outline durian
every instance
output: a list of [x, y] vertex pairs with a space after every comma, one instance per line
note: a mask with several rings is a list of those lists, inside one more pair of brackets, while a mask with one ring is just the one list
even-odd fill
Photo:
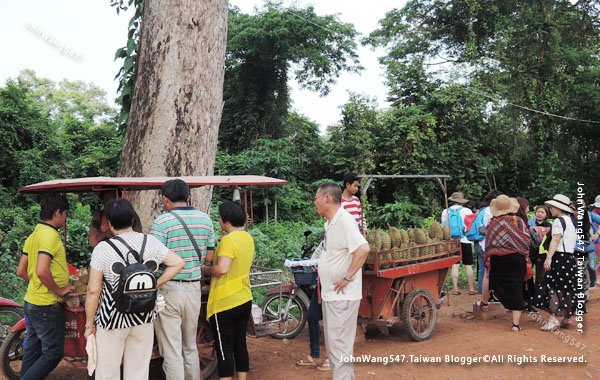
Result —
[[414, 231], [415, 243], [419, 244], [423, 244], [427, 243], [427, 235], [426, 230], [422, 229], [415, 229]]
[[429, 229], [429, 234], [430, 238], [436, 240], [441, 241], [443, 238], [443, 227], [440, 222], [434, 221], [431, 225]]
[[399, 231], [401, 239], [401, 245], [402, 247], [406, 247], [408, 246], [410, 242], [410, 238], [408, 233], [406, 230], [402, 229], [399, 230]]
[[390, 227], [388, 233], [391, 239], [391, 244], [393, 248], [398, 248], [402, 246], [402, 241], [401, 237], [400, 230], [394, 227]]
[[376, 230], [370, 230], [367, 234], [367, 240], [369, 244], [372, 251], [377, 251], [381, 250], [382, 244], [382, 239], [378, 231]]
[[383, 250], [387, 250], [391, 249], [392, 245], [391, 237], [390, 236], [387, 232], [383, 231], [379, 231], [379, 235], [381, 236], [382, 246], [381, 246]]
[[443, 240], [451, 240], [451, 236], [450, 231], [448, 226], [444, 226], [443, 229]]

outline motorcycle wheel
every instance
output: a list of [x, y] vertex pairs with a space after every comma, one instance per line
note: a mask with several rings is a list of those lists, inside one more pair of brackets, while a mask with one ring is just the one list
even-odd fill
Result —
[[5, 338], [7, 337], [10, 332], [10, 328], [25, 316], [22, 308], [18, 307], [8, 306], [0, 306], [0, 346]]
[[[272, 337], [282, 339], [286, 338], [289, 339], [298, 335], [302, 331], [307, 320], [307, 309], [303, 302], [297, 297], [292, 299], [288, 293], [281, 294], [281, 299], [278, 292], [267, 297], [261, 306], [263, 322], [277, 327], [279, 331], [271, 335]], [[289, 308], [286, 313], [286, 308], [289, 303]]]
[[7, 379], [12, 380], [18, 380], [20, 376], [22, 359], [24, 350], [23, 343], [26, 334], [26, 330], [21, 330], [23, 331], [10, 332], [4, 340], [0, 348], [0, 368]]

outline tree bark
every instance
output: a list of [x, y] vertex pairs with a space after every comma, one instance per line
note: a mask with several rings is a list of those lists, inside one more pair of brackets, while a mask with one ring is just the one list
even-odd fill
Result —
[[[213, 175], [214, 169], [218, 131], [222, 113], [224, 68], [226, 46], [228, 5], [227, 0], [172, 0], [168, 1], [145, 0], [140, 28], [135, 87], [118, 176], [160, 176]], [[157, 191], [144, 191], [133, 196], [133, 204], [141, 218], [144, 230], [148, 230], [152, 221], [162, 210], [162, 201]], [[193, 205], [207, 212], [211, 202], [212, 188], [193, 190]]]

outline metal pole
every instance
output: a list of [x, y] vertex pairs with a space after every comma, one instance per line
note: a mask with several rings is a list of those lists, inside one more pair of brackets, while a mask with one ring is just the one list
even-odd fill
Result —
[[248, 216], [248, 198], [246, 189], [244, 189], [244, 207], [246, 218], [245, 217], [246, 221], [245, 225], [246, 227], [246, 231], [248, 231], [249, 227], [248, 219], [247, 214]]
[[253, 214], [253, 191], [251, 187], [250, 189], [250, 217], [253, 224], [254, 217]]

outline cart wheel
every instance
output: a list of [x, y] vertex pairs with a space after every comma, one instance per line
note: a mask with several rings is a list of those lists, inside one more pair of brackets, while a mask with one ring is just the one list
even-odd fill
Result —
[[[198, 323], [196, 341], [198, 352], [200, 368], [201, 371], [200, 376], [200, 380], [207, 380], [211, 378], [217, 367], [217, 353], [214, 346], [214, 337], [209, 324], [206, 320], [201, 319]], [[151, 360], [150, 365], [150, 380], [165, 380], [166, 376], [162, 367], [163, 361], [163, 357], [158, 357]]]
[[414, 341], [423, 341], [428, 339], [434, 334], [437, 318], [437, 309], [432, 296], [428, 290], [420, 288], [412, 291], [406, 295], [402, 303], [402, 311], [401, 318], [407, 332]]
[[20, 376], [24, 347], [23, 346], [23, 342], [26, 335], [26, 330], [21, 330], [23, 331], [10, 332], [4, 340], [0, 349], [0, 368], [7, 379], [12, 380], [18, 380]]
[[269, 296], [265, 299], [261, 307], [262, 311], [263, 321], [264, 322], [276, 327], [279, 331], [270, 335], [279, 339], [285, 338], [290, 339], [298, 335], [302, 331], [307, 320], [307, 309], [303, 302], [297, 297], [292, 299], [289, 294], [283, 293], [280, 298], [279, 292]]
[[201, 371], [201, 379], [204, 380], [211, 378], [217, 367], [217, 353], [213, 342], [215, 341], [212, 330], [208, 322], [206, 320], [199, 322], [196, 339]]

